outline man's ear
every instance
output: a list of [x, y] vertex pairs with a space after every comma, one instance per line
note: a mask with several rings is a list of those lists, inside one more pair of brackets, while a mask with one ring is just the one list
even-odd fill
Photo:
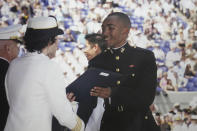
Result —
[[121, 36], [122, 34], [125, 38], [129, 36], [128, 35], [130, 30], [130, 28], [123, 28], [121, 32]]
[[92, 49], [96, 50], [97, 49], [96, 44], [92, 44], [91, 47]]
[[94, 44], [93, 47], [95, 51], [99, 50], [100, 46], [99, 48], [98, 44]]
[[101, 51], [101, 49], [98, 44], [95, 44], [95, 51], [96, 53], [100, 53]]
[[131, 28], [123, 28], [122, 33], [127, 34], [129, 33], [130, 29]]

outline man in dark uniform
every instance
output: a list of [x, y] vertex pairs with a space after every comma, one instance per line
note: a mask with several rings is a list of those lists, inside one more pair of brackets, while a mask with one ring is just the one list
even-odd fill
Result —
[[107, 50], [91, 60], [89, 63], [89, 67], [96, 67], [121, 73], [127, 77], [125, 82], [117, 81], [117, 86], [108, 88], [96, 87], [93, 88], [90, 93], [93, 96], [97, 96], [105, 98], [105, 110], [103, 118], [101, 124], [101, 131], [156, 131], [161, 130], [157, 126], [155, 122], [151, 112], [149, 108], [153, 101], [155, 96], [157, 76], [157, 69], [154, 54], [150, 51], [141, 48], [135, 47], [131, 47], [127, 41], [127, 39], [130, 29], [131, 25], [129, 17], [125, 14], [119, 12], [115, 12], [108, 15], [104, 21], [102, 25], [102, 33], [105, 37], [107, 44], [110, 49]]
[[0, 29], [0, 95], [1, 103], [0, 124], [0, 130], [3, 131], [6, 123], [9, 109], [9, 105], [8, 104], [6, 95], [4, 82], [6, 74], [9, 64], [10, 61], [17, 57], [19, 49], [17, 45], [19, 36], [19, 29], [23, 26], [19, 25], [14, 25], [12, 26], [11, 26], [3, 28]]

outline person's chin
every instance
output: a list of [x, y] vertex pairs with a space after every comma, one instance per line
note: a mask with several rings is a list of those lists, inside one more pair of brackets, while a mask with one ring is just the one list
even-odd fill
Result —
[[112, 43], [114, 42], [111, 40], [107, 40], [107, 45], [112, 46], [110, 45], [114, 45]]
[[87, 56], [86, 56], [88, 61], [92, 60], [91, 59], [91, 57]]

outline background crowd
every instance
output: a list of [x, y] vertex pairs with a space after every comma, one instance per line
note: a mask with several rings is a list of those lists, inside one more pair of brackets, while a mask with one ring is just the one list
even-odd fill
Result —
[[[28, 19], [34, 16], [42, 16], [55, 15], [59, 22], [59, 27], [63, 29], [65, 33], [59, 42], [59, 47], [56, 56], [53, 60], [60, 64], [65, 76], [67, 84], [70, 83], [83, 73], [87, 66], [88, 62], [82, 50], [85, 46], [85, 41], [84, 36], [88, 33], [95, 33], [100, 32], [102, 20], [112, 11], [119, 11], [128, 14], [132, 23], [130, 34], [128, 40], [132, 46], [137, 46], [151, 50], [154, 52], [157, 61], [158, 71], [158, 86], [157, 88], [158, 94], [167, 91], [197, 91], [197, 7], [197, 0], [112, 0], [35, 0], [0, 0], [0, 27], [5, 27], [9, 25], [21, 23], [24, 27], [21, 31], [21, 36], [23, 36], [26, 28], [26, 23]], [[186, 109], [181, 109], [180, 105], [176, 105], [168, 114], [162, 115], [155, 111], [155, 116], [162, 128], [166, 130], [177, 130], [181, 131], [180, 127], [184, 130], [192, 130], [192, 128], [197, 129], [196, 124], [197, 118], [197, 106], [191, 106]], [[22, 46], [20, 51], [24, 51]]]

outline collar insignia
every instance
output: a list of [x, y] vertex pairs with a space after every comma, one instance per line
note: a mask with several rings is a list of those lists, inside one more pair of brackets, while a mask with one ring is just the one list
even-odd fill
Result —
[[120, 51], [122, 52], [120, 53], [124, 53], [125, 49], [123, 46]]

